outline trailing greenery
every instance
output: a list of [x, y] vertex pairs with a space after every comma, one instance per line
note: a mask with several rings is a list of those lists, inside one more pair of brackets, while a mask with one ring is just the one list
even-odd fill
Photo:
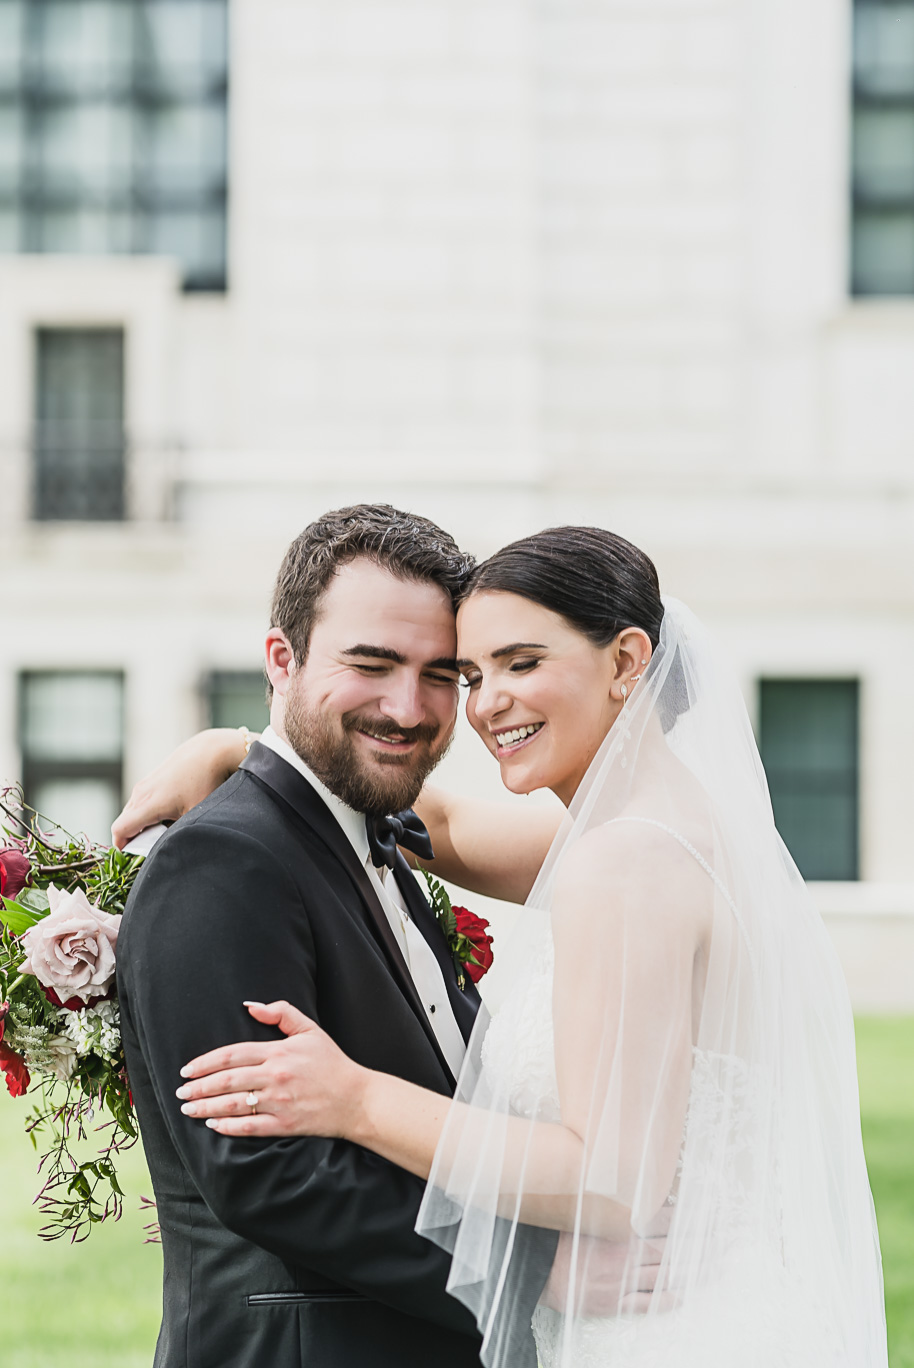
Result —
[[[0, 1097], [0, 1231], [0, 1278], [6, 1311], [0, 1336], [0, 1362], [4, 1368], [49, 1368], [59, 1364], [71, 1368], [150, 1368], [160, 1319], [162, 1258], [159, 1244], [144, 1244], [144, 1227], [151, 1217], [142, 1206], [142, 1197], [153, 1195], [140, 1145], [119, 1159], [118, 1180], [125, 1193], [122, 1220], [109, 1222], [86, 1243], [71, 1245], [66, 1239], [49, 1245], [36, 1237], [43, 1220], [32, 1199], [36, 1184], [37, 1155], [28, 1143], [23, 1143], [23, 1127], [30, 1098]], [[78, 1162], [94, 1159], [98, 1138], [87, 1121], [87, 1140], [72, 1142]]]

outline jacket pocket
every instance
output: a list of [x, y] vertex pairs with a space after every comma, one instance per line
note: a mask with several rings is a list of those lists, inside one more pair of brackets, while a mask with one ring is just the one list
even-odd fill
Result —
[[246, 1295], [246, 1302], [249, 1307], [327, 1303], [364, 1302], [368, 1300], [364, 1295], [344, 1290], [323, 1290], [319, 1291], [286, 1291]]

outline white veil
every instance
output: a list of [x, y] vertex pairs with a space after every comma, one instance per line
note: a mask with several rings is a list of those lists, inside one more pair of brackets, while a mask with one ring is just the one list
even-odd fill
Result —
[[[739, 689], [728, 663], [684, 605], [666, 599], [660, 644], [589, 769], [538, 878], [508, 949], [511, 980], [502, 1010], [477, 1024], [416, 1228], [453, 1253], [449, 1290], [473, 1310], [484, 1337], [483, 1362], [491, 1368], [510, 1368], [525, 1291], [529, 1225], [561, 1230], [569, 1270], [559, 1309], [537, 1308], [533, 1319], [543, 1368], [584, 1368], [591, 1364], [715, 1368], [886, 1368], [881, 1259], [861, 1140], [852, 1015], [843, 975], [821, 919], [773, 823], [765, 777]], [[590, 1314], [602, 1263], [611, 1246], [629, 1270], [632, 1294], [646, 1248], [663, 1254], [654, 1292], [622, 1297], [610, 1316]]]

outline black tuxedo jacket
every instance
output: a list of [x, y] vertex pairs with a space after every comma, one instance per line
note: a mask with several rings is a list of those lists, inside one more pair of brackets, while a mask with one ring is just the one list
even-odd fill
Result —
[[[255, 744], [242, 770], [162, 837], [144, 864], [125, 911], [118, 946], [118, 985], [128, 1070], [157, 1201], [164, 1256], [163, 1316], [155, 1368], [478, 1368], [480, 1341], [471, 1314], [445, 1291], [450, 1256], [413, 1231], [424, 1184], [411, 1175], [350, 1142], [309, 1138], [243, 1139], [224, 1137], [180, 1113], [180, 1066], [193, 1056], [233, 1040], [275, 1038], [279, 1032], [254, 1022], [241, 1003], [285, 998], [315, 1020], [358, 1062], [448, 1095], [455, 1085], [381, 906], [345, 835], [313, 788], [293, 767], [267, 748]], [[536, 1368], [529, 1319], [551, 1265], [556, 1236], [531, 1230], [512, 1266], [522, 1269], [511, 1292], [518, 1332], [513, 1363]], [[471, 983], [461, 993], [448, 947], [413, 876], [399, 856], [396, 874], [411, 914], [439, 958], [458, 1025], [468, 1037], [480, 1001]]]

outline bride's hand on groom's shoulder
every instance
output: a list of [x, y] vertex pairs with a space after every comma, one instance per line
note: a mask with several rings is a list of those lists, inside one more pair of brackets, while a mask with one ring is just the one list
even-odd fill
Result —
[[244, 1042], [221, 1047], [189, 1062], [181, 1072], [186, 1081], [177, 1091], [184, 1114], [202, 1121], [221, 1134], [242, 1137], [302, 1135], [345, 1138], [352, 1133], [368, 1071], [351, 1060], [319, 1026], [285, 1001], [269, 1004], [245, 1003], [255, 1020], [281, 1028], [287, 1038], [268, 1042]]
[[198, 733], [179, 746], [155, 769], [136, 784], [125, 807], [112, 826], [112, 842], [120, 850], [143, 830], [157, 823], [176, 820], [206, 797], [230, 776], [244, 757], [245, 743], [240, 732], [229, 728], [212, 728]]

